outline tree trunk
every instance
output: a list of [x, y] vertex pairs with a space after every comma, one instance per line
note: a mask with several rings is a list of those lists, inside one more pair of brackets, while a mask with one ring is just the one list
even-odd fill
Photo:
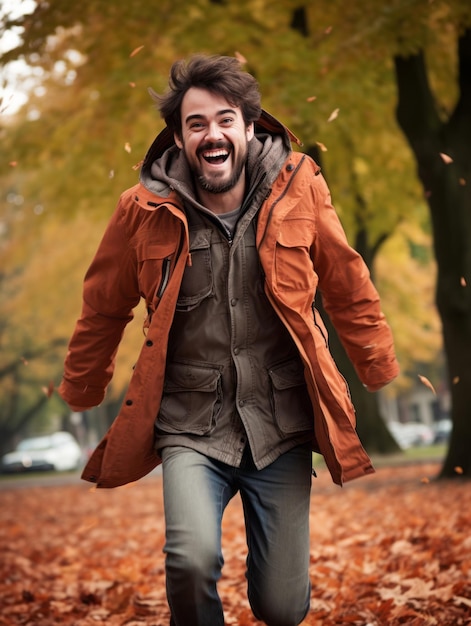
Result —
[[471, 219], [471, 30], [467, 30], [460, 38], [458, 48], [459, 72], [459, 98], [454, 111], [445, 122], [440, 119], [428, 81], [423, 52], [406, 58], [396, 57], [395, 62], [398, 96], [397, 119], [414, 153], [418, 168], [418, 174], [424, 188], [431, 216], [438, 273], [436, 291], [436, 301], [442, 324], [449, 383], [451, 389], [453, 430], [446, 458], [439, 477], [471, 476]]

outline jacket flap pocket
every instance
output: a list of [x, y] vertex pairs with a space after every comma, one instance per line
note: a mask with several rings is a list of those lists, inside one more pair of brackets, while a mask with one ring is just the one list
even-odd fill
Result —
[[211, 240], [211, 229], [203, 229], [196, 231], [190, 231], [190, 251], [200, 250], [210, 248]]
[[279, 390], [291, 388], [297, 386], [304, 385], [305, 383], [304, 373], [302, 364], [298, 361], [293, 360], [269, 369], [269, 373], [274, 387]]
[[163, 259], [170, 256], [174, 253], [175, 249], [174, 243], [165, 242], [167, 243], [156, 243], [144, 244], [137, 247], [136, 253], [138, 261], [142, 261], [152, 259]]
[[164, 387], [164, 391], [168, 393], [177, 392], [184, 390], [194, 390], [211, 392], [216, 390], [221, 373], [218, 368], [201, 366], [192, 364], [172, 363], [167, 366], [166, 373], [166, 381]]
[[313, 233], [314, 223], [312, 219], [287, 219], [282, 224], [277, 239], [279, 244], [285, 247], [301, 247], [308, 248], [312, 245], [314, 237]]

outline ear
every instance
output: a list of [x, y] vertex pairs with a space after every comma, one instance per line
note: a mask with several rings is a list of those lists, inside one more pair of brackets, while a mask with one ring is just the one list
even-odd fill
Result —
[[247, 126], [246, 131], [247, 137], [247, 141], [250, 141], [254, 136], [254, 123], [252, 122]]
[[174, 132], [174, 139], [175, 143], [179, 149], [181, 149], [183, 148], [183, 144], [181, 138], [182, 137], [178, 135], [177, 132]]

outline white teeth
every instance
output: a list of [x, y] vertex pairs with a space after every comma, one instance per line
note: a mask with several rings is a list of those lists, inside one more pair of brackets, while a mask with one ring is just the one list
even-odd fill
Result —
[[220, 157], [224, 157], [228, 155], [228, 152], [225, 150], [219, 150], [217, 151], [208, 151], [203, 153], [203, 156], [206, 157], [215, 158]]

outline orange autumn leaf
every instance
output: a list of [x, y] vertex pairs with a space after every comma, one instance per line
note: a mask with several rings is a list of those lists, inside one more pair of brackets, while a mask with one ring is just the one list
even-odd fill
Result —
[[466, 184], [466, 179], [462, 178], [459, 178], [459, 183], [461, 186], [465, 186], [467, 183]]
[[129, 85], [131, 88], [135, 88], [136, 87], [136, 83], [131, 81], [130, 80]]
[[316, 100], [317, 98], [317, 96], [311, 96], [306, 99], [308, 103], [309, 102], [312, 102]]
[[45, 386], [42, 387], [42, 390], [48, 399], [49, 398], [52, 396], [55, 387], [53, 381], [50, 381], [47, 387]]
[[463, 276], [462, 278], [461, 276], [460, 281], [461, 286], [466, 287], [467, 285], [466, 280]]
[[131, 58], [138, 54], [144, 47], [144, 45], [141, 45], [133, 50], [130, 55]]
[[140, 169], [143, 163], [143, 160], [140, 161], [134, 165], [133, 164], [132, 169], [136, 171], [136, 170]]
[[242, 65], [247, 63], [247, 60], [240, 52], [236, 51], [235, 53], [235, 57]]
[[327, 151], [327, 147], [322, 143], [320, 142], [316, 142], [316, 144], [320, 149], [321, 151], [325, 152]]
[[463, 468], [459, 466], [456, 466], [454, 469], [455, 473], [462, 475], [464, 472]]
[[453, 384], [458, 384], [460, 380], [460, 377], [459, 376], [455, 376], [452, 381]]
[[10, 167], [16, 167], [18, 165], [17, 161], [12, 161], [9, 163]]
[[453, 163], [453, 158], [448, 155], [444, 153], [440, 153], [440, 156], [445, 164], [448, 164]]
[[429, 380], [429, 379], [424, 376], [420, 375], [418, 375], [419, 380], [427, 387], [436, 395], [436, 392], [433, 385], [432, 384]]

